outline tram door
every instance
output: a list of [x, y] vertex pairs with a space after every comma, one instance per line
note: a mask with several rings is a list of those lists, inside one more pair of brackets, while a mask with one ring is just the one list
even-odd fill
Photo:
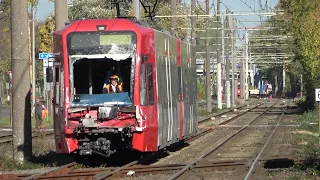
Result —
[[63, 64], [59, 63], [60, 62], [55, 62], [54, 67], [54, 76], [53, 80], [54, 86], [54, 96], [53, 100], [54, 114], [54, 129], [55, 135], [56, 149], [57, 153], [63, 153], [65, 149], [64, 147], [65, 147], [62, 135], [64, 130], [64, 125], [65, 125], [63, 117], [64, 93], [63, 92], [64, 87], [64, 83], [63, 81], [64, 79]]

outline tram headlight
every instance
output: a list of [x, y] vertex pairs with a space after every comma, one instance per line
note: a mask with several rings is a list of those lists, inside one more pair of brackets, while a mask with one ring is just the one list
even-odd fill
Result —
[[106, 29], [106, 25], [98, 25], [96, 26], [98, 31], [105, 31]]

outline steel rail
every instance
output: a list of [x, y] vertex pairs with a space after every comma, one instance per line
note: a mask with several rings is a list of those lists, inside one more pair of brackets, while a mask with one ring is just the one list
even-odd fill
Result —
[[[111, 176], [116, 172], [120, 171], [125, 168], [136, 165], [140, 162], [138, 160], [127, 164], [115, 170], [116, 171], [103, 172], [99, 174], [95, 175], [94, 179], [97, 180], [105, 179], [106, 178]], [[189, 142], [199, 138], [200, 137], [212, 131], [213, 129], [214, 128], [210, 128], [188, 139], [186, 139], [186, 142]], [[238, 117], [239, 117], [248, 112], [252, 109], [256, 108], [257, 107], [262, 105], [258, 104], [249, 110], [244, 112], [239, 115], [228, 120], [226, 121], [229, 121]], [[231, 112], [235, 109], [231, 109], [231, 110], [224, 112], [218, 114], [214, 116], [211, 117], [213, 117], [225, 114], [229, 112]], [[200, 122], [202, 122], [202, 123], [208, 119], [212, 118], [210, 117], [211, 118], [207, 118], [199, 122], [198, 123], [198, 124], [202, 124]], [[248, 105], [244, 105], [240, 107], [244, 107]]]
[[[9, 143], [13, 141], [13, 139], [12, 135], [7, 135], [5, 136], [1, 136], [0, 139], [0, 144], [4, 144]], [[43, 135], [48, 136], [54, 135], [54, 132], [45, 132], [45, 134], [43, 134]], [[42, 135], [34, 135], [33, 134], [32, 138], [38, 138], [42, 136]]]
[[56, 173], [67, 168], [69, 168], [77, 164], [76, 162], [72, 162], [72, 163], [67, 164], [63, 166], [59, 167], [47, 172], [43, 173], [36, 174], [29, 177], [24, 178], [23, 180], [33, 180], [41, 177], [42, 176], [48, 175], [48, 174], [52, 173]]
[[279, 128], [280, 122], [282, 119], [284, 115], [285, 111], [286, 110], [284, 110], [279, 119], [276, 126], [275, 127], [272, 132], [269, 136], [266, 142], [263, 147], [260, 151], [256, 158], [255, 157], [254, 161], [251, 166], [249, 171], [244, 179], [244, 180], [248, 180], [253, 171], [255, 166], [259, 159], [261, 155], [264, 151], [264, 150], [267, 146], [269, 143], [269, 142], [273, 136], [277, 128], [278, 126]]
[[121, 167], [116, 169], [116, 170], [108, 172], [103, 172], [98, 174], [93, 177], [94, 180], [101, 180], [111, 176], [116, 172], [118, 172], [128, 167], [138, 164], [139, 161], [135, 161], [130, 163], [129, 163]]
[[[120, 177], [127, 176], [128, 171], [134, 171], [134, 174], [139, 174], [139, 176], [141, 176], [147, 173], [162, 173], [168, 171], [174, 171], [182, 169], [185, 165], [186, 164], [166, 164], [164, 165], [156, 165], [144, 166], [128, 167], [123, 169], [119, 171], [115, 175], [116, 177]], [[81, 179], [85, 177], [90, 179], [91, 178], [98, 174], [101, 170], [102, 169], [90, 170], [90, 171], [83, 169], [85, 170], [78, 170], [69, 172], [60, 176], [48, 175], [50, 176], [43, 176], [36, 179], [72, 179], [79, 178]], [[201, 163], [194, 167], [195, 169], [216, 168], [226, 167], [245, 166], [248, 164], [248, 161], [219, 161], [215, 162]], [[117, 169], [115, 168], [108, 168], [103, 170], [115, 171]]]
[[[208, 115], [210, 116], [205, 118], [204, 118], [200, 120], [198, 120], [198, 124], [201, 124], [205, 122], [213, 117], [215, 117], [227, 114], [228, 113], [232, 112], [236, 109], [241, 109], [248, 106], [249, 105], [255, 104], [256, 103], [260, 101], [255, 101], [253, 102], [252, 102], [248, 104], [242, 105], [238, 107], [234, 107], [222, 112], [215, 114]], [[252, 107], [251, 109], [253, 109]]]
[[257, 117], [252, 118], [252, 120], [250, 120], [250, 122], [245, 125], [239, 130], [231, 135], [225, 138], [225, 139], [212, 149], [207, 152], [192, 162], [190, 163], [181, 170], [179, 171], [171, 177], [170, 176], [169, 180], [173, 180], [178, 178], [179, 177], [184, 173], [189, 170], [198, 163], [204, 158], [213, 152], [224, 144], [228, 141], [233, 137], [242, 131], [253, 122], [261, 116], [275, 105], [279, 102], [277, 102], [268, 107], [267, 108], [264, 112], [260, 113]]
[[[233, 117], [227, 120], [221, 122], [217, 125], [211, 126], [207, 129], [206, 129], [200, 133], [196, 134], [196, 135], [186, 139], [185, 142], [189, 143], [190, 142], [195, 140], [211, 132], [215, 129], [221, 125], [228, 123], [240, 117], [249, 112], [254, 112], [252, 110], [262, 105], [263, 104], [256, 104], [256, 105], [245, 111], [240, 113]], [[205, 119], [199, 122], [198, 121], [198, 126], [199, 125], [211, 119], [211, 117], [206, 119]], [[219, 114], [220, 115], [212, 116], [213, 117], [214, 117], [226, 114], [230, 112], [232, 112], [232, 110], [227, 112]], [[245, 106], [241, 106], [243, 107], [247, 106], [246, 104]]]
[[[125, 168], [116, 174], [116, 177], [120, 177], [127, 176], [128, 171], [134, 171], [134, 175], [142, 176], [147, 173], [163, 173], [167, 171], [173, 171], [180, 170], [187, 165], [185, 164], [166, 164], [162, 165], [157, 165], [137, 166]], [[73, 170], [59, 176], [56, 176], [49, 173], [46, 175], [35, 178], [36, 179], [70, 179], [68, 180], [75, 179], [80, 179], [84, 178], [89, 179], [98, 173], [102, 171], [106, 171], [107, 170], [112, 171], [117, 169], [115, 166], [110, 168], [96, 169], [81, 169]], [[219, 168], [219, 169], [223, 167], [228, 168], [233, 168], [237, 166], [242, 166], [246, 167], [249, 163], [248, 160], [235, 160], [225, 161], [220, 161], [201, 162], [193, 167], [195, 169], [215, 168]], [[299, 163], [305, 161], [296, 157], [286, 156], [280, 156], [282, 157], [259, 159], [258, 162], [279, 161], [277, 162], [285, 161], [289, 161]], [[31, 176], [35, 174], [21, 174], [14, 176], [10, 174], [4, 174], [0, 176], [0, 178], [18, 180], [22, 179], [27, 176]], [[56, 173], [60, 173], [57, 170]]]
[[[152, 158], [155, 154], [146, 157], [142, 159], [131, 162], [114, 170], [109, 169], [105, 169], [107, 170], [107, 172], [103, 172], [94, 176], [94, 179], [104, 179], [111, 176], [115, 173], [120, 171], [120, 172], [129, 168], [130, 170], [130, 167], [138, 164], [142, 161]], [[24, 178], [27, 179], [42, 179], [46, 177], [49, 173], [57, 172], [61, 170], [63, 170], [68, 167], [69, 168], [75, 165], [75, 162], [73, 162], [50, 171], [45, 173], [35, 174], [29, 177]], [[226, 121], [220, 122], [223, 123], [230, 122], [230, 121], [235, 119], [241, 116], [262, 105], [263, 104], [256, 104], [248, 110], [236, 115], [236, 116], [231, 118]], [[210, 128], [198, 134], [197, 135], [186, 140], [186, 142], [190, 142], [210, 132], [216, 128]], [[198, 122], [198, 124], [200, 124], [209, 119], [211, 119], [211, 117], [215, 117], [226, 114], [232, 112], [237, 108], [233, 108], [231, 109], [217, 114], [212, 116], [209, 118], [204, 119]], [[249, 104], [248, 104], [237, 107], [240, 108], [247, 107]], [[251, 105], [256, 103], [260, 101], [255, 101], [251, 103], [250, 104]]]
[[[94, 178], [95, 180], [99, 180], [104, 179], [111, 176], [116, 172], [120, 171], [125, 168], [131, 166], [135, 165], [139, 163], [139, 161], [135, 161], [131, 163], [130, 163], [119, 168], [114, 171], [107, 172], [103, 172], [99, 174], [97, 174]], [[189, 142], [199, 138], [200, 137], [212, 131], [214, 129], [212, 128], [206, 130], [201, 133], [197, 134], [197, 135], [192, 137], [188, 139], [186, 139], [186, 142]], [[229, 120], [234, 119], [241, 116], [242, 115], [259, 106], [260, 106], [260, 103], [249, 110], [226, 121], [231, 121]], [[233, 108], [232, 110], [226, 111], [214, 116], [211, 116], [213, 117], [228, 113], [228, 112], [232, 112]], [[212, 118], [210, 117], [211, 118], [207, 118], [199, 122], [202, 122], [207, 121], [205, 120]], [[240, 107], [243, 107], [248, 106], [246, 105], [242, 106]], [[202, 124], [200, 123], [198, 122], [198, 124]]]
[[[224, 115], [229, 113], [233, 113], [235, 108], [233, 109], [232, 109], [228, 111], [217, 114], [203, 119], [198, 121], [198, 125], [202, 124], [214, 117], [216, 117]], [[256, 108], [262, 105], [263, 104], [258, 104], [256, 105], [251, 108], [248, 108], [250, 109], [243, 112], [241, 112], [235, 117], [239, 117], [246, 113], [251, 111], [251, 110]], [[239, 108], [247, 107], [247, 105], [243, 106]], [[234, 119], [233, 117], [232, 119]]]
[[[104, 178], [102, 177], [109, 177], [113, 175], [116, 172], [122, 169], [127, 169], [132, 166], [139, 164], [140, 161], [144, 161], [151, 158], [155, 154], [148, 156], [143, 159], [137, 160], [129, 163], [119, 168], [117, 168], [118, 170], [116, 171], [108, 169], [103, 170], [106, 171], [108, 171], [108, 173], [104, 172], [97, 175], [96, 178], [99, 179], [100, 175], [103, 180]], [[63, 169], [67, 166], [71, 166], [70, 164], [74, 165], [71, 163], [69, 164], [65, 165], [51, 171], [44, 173], [28, 175], [25, 176], [28, 176], [24, 179], [36, 179], [41, 178], [41, 179], [49, 173], [56, 172], [62, 169]], [[190, 138], [186, 139], [186, 141], [185, 142], [189, 143], [194, 140], [195, 140], [212, 131], [215, 128], [209, 128], [198, 134]], [[223, 115], [233, 111], [236, 108], [232, 108], [232, 109], [216, 114], [208, 118], [203, 119], [197, 123], [199, 124], [203, 123], [207, 120], [211, 119], [211, 117], [215, 117]], [[246, 111], [240, 114], [239, 114], [232, 118], [226, 121], [228, 121], [238, 118], [239, 117], [253, 109], [261, 105], [259, 104], [258, 104]], [[237, 107], [240, 108], [246, 107], [249, 105], [246, 105], [248, 104]], [[250, 105], [256, 103], [256, 101], [255, 101], [251, 103], [250, 104]], [[4, 137], [8, 137], [13, 135], [8, 135]]]

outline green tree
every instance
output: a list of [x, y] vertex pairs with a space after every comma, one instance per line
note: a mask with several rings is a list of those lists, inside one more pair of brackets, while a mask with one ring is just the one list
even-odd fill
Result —
[[314, 106], [314, 88], [320, 86], [320, 76], [318, 70], [320, 67], [320, 54], [319, 50], [320, 44], [320, 23], [319, 6], [320, 0], [281, 0], [278, 6], [285, 10], [285, 16], [288, 22], [289, 27], [288, 30], [293, 36], [293, 46], [292, 51], [295, 55], [294, 60], [300, 63], [302, 68], [304, 85], [306, 92], [306, 108], [311, 110]]
[[73, 6], [69, 8], [69, 18], [70, 20], [87, 19], [93, 19], [110, 18], [115, 15], [115, 10], [112, 6], [111, 1], [99, 0], [74, 0], [73, 2]]
[[[10, 12], [11, 14], [10, 7], [10, 0], [2, 0], [0, 3], [0, 11], [2, 11], [0, 21], [0, 49], [1, 47], [0, 56], [0, 77], [1, 91], [3, 91], [2, 87], [6, 87], [4, 85], [7, 79], [7, 72], [11, 70], [11, 44], [10, 17]], [[29, 7], [30, 6], [37, 6], [38, 0], [28, 0]], [[29, 45], [30, 53], [31, 51], [31, 36], [30, 36]], [[31, 55], [30, 57], [30, 68], [31, 66]], [[29, 19], [31, 19], [31, 15], [29, 13]], [[29, 34], [30, 34], [30, 30], [31, 28], [29, 30]], [[31, 22], [30, 25], [31, 26]]]

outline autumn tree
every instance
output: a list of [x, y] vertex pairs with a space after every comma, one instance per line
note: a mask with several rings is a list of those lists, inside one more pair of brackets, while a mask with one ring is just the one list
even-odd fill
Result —
[[[0, 96], [2, 97], [4, 89], [4, 84], [9, 81], [8, 80], [7, 72], [10, 71], [11, 67], [11, 41], [10, 20], [10, 0], [2, 0], [0, 3], [0, 11], [2, 11], [2, 13], [0, 13], [0, 48], [1, 48], [0, 55], [0, 86], [1, 92]], [[36, 7], [38, 3], [38, 0], [28, 0], [28, 3], [30, 7]], [[31, 36], [31, 22], [33, 21], [28, 21], [30, 22], [29, 31], [29, 50], [31, 53], [31, 41], [32, 37]], [[30, 55], [30, 73], [31, 71], [32, 63], [32, 59]], [[29, 13], [29, 20], [33, 19], [32, 18], [31, 13]], [[36, 78], [40, 78], [42, 76], [36, 76]], [[36, 25], [36, 30], [37, 28], [37, 23]], [[40, 66], [38, 65], [36, 64], [36, 66]]]
[[304, 85], [306, 92], [306, 108], [311, 110], [314, 106], [314, 87], [320, 87], [320, 74], [318, 73], [320, 66], [320, 10], [319, 6], [320, 0], [280, 0], [279, 6], [285, 11], [284, 15], [287, 20], [288, 27], [287, 30], [292, 34], [293, 38], [292, 51], [295, 55], [293, 60], [300, 63], [302, 68]]

